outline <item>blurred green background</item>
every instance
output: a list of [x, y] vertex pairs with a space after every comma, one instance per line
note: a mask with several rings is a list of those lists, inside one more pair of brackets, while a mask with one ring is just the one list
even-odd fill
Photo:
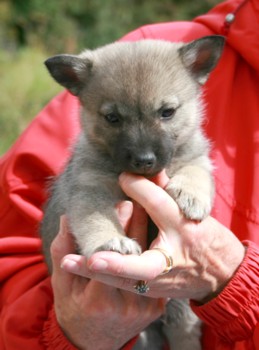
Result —
[[114, 41], [130, 31], [142, 25], [153, 23], [177, 20], [187, 20], [206, 12], [221, 0], [79, 0], [0, 0], [0, 136], [0, 155], [4, 153], [31, 120], [54, 95], [62, 90], [49, 76], [43, 64], [44, 60], [50, 55], [64, 52], [69, 53], [79, 53], [84, 47], [93, 48]]

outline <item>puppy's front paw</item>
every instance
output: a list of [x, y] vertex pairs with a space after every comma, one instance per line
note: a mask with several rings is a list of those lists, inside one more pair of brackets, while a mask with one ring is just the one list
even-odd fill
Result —
[[96, 251], [113, 251], [118, 252], [122, 254], [133, 254], [137, 255], [141, 254], [141, 248], [137, 242], [132, 239], [125, 237], [114, 237], [102, 245], [97, 248]]
[[212, 198], [211, 191], [198, 186], [192, 186], [192, 183], [183, 177], [176, 178], [172, 179], [166, 189], [166, 190], [172, 197], [177, 203], [186, 218], [188, 219], [200, 221], [207, 217], [211, 210], [212, 202]]

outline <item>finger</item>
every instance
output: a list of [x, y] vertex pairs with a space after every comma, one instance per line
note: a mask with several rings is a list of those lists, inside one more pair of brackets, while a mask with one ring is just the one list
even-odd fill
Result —
[[148, 280], [152, 280], [162, 273], [167, 266], [167, 262], [163, 254], [157, 250], [148, 250], [139, 255], [122, 255], [115, 252], [99, 252], [94, 254], [87, 262], [87, 266], [91, 271], [100, 273], [104, 273], [137, 280], [141, 279]]
[[52, 284], [54, 284], [56, 288], [63, 289], [63, 292], [69, 294], [70, 292], [71, 281], [73, 276], [62, 269], [61, 262], [64, 256], [70, 253], [73, 253], [75, 249], [73, 239], [71, 235], [68, 231], [67, 224], [65, 216], [61, 216], [60, 221], [60, 229], [57, 235], [53, 241], [51, 245], [51, 253], [53, 269], [52, 276]]
[[181, 222], [183, 217], [176, 203], [163, 189], [147, 179], [143, 177], [126, 173], [122, 173], [119, 178], [119, 182], [122, 189], [128, 196], [132, 198], [145, 208], [145, 209], [157, 226], [164, 231], [173, 225], [177, 228]]
[[[114, 265], [111, 258], [108, 271], [104, 269], [105, 273], [102, 273], [100, 268], [95, 270], [87, 265], [86, 258], [82, 256], [70, 255], [64, 258], [63, 265], [66, 270], [74, 274], [100, 282], [112, 287], [136, 293], [135, 287], [138, 280], [147, 280], [151, 290], [143, 296], [158, 297], [168, 297], [167, 289], [163, 294], [163, 291], [155, 287], [157, 283], [154, 279], [155, 275], [159, 275], [159, 271], [157, 264], [163, 265], [162, 256], [152, 256], [148, 258], [148, 262], [146, 261], [146, 257], [137, 256], [137, 264], [140, 268], [135, 267], [132, 271], [131, 276], [128, 272], [128, 266], [126, 267], [127, 271], [124, 278], [123, 265], [132, 263], [132, 255], [123, 256], [118, 253], [110, 252], [105, 252], [111, 255], [117, 256]], [[156, 264], [152, 265], [151, 261], [154, 261], [157, 260]], [[118, 257], [123, 258], [121, 262], [117, 259]], [[150, 250], [142, 254], [149, 254]], [[153, 251], [154, 254], [158, 254], [158, 252]], [[73, 264], [68, 263], [72, 260]], [[121, 270], [116, 271], [117, 267]], [[96, 253], [97, 256], [100, 253]], [[150, 262], [152, 266], [150, 268]], [[103, 259], [105, 259], [104, 255]]]
[[67, 271], [85, 277], [92, 278], [97, 273], [99, 273], [127, 278], [137, 280], [141, 279], [146, 280], [152, 280], [162, 273], [167, 266], [167, 262], [163, 254], [157, 250], [148, 250], [139, 256], [135, 255], [124, 255], [114, 252], [98, 252], [94, 254], [87, 260], [85, 257], [77, 255], [68, 255], [63, 259], [62, 264], [63, 268]]
[[118, 203], [116, 207], [118, 218], [121, 225], [126, 232], [127, 236], [138, 241], [144, 251], [146, 249], [147, 231], [147, 226], [148, 218], [145, 209], [141, 207], [136, 201], [134, 204], [130, 201], [123, 201]]
[[116, 205], [116, 208], [119, 221], [124, 230], [127, 232], [129, 227], [133, 211], [133, 205], [131, 201], [122, 201]]
[[132, 218], [131, 219], [128, 231], [127, 232], [127, 236], [133, 239], [136, 239], [142, 248], [142, 250], [146, 250], [147, 244], [147, 235], [148, 217], [146, 212], [144, 208], [139, 205], [138, 203], [134, 202]]

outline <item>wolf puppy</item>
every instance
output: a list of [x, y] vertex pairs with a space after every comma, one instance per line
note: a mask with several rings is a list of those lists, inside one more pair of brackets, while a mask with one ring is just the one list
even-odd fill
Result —
[[[201, 129], [203, 111], [200, 88], [206, 81], [210, 72], [215, 66], [221, 54], [224, 42], [223, 36], [208, 36], [186, 44], [152, 40], [144, 40], [136, 42], [124, 42], [111, 44], [93, 51], [87, 50], [78, 55], [59, 55], [48, 59], [45, 63], [52, 77], [80, 99], [81, 105], [81, 117], [82, 131], [74, 147], [73, 154], [64, 171], [53, 184], [51, 195], [46, 207], [41, 229], [46, 260], [51, 270], [51, 261], [49, 251], [50, 245], [59, 228], [59, 216], [65, 213], [80, 253], [88, 257], [95, 251], [111, 250], [126, 254], [139, 254], [141, 250], [137, 242], [126, 237], [116, 215], [115, 205], [126, 197], [118, 185], [118, 175], [124, 171], [151, 177], [165, 168], [171, 180], [166, 189], [175, 200], [186, 217], [195, 220], [202, 220], [210, 213], [214, 191], [211, 173], [212, 166], [208, 157], [209, 145]], [[195, 349], [200, 347], [177, 344], [172, 341], [175, 350]]]

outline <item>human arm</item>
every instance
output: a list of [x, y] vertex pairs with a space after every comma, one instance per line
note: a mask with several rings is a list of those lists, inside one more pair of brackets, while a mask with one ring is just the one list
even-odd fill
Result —
[[[75, 350], [74, 341], [78, 344], [77, 333], [72, 337], [73, 343], [64, 335], [62, 321], [71, 310], [72, 302], [76, 292], [66, 295], [72, 289], [70, 284], [72, 275], [59, 271], [60, 260], [68, 252], [73, 252], [71, 237], [66, 232], [58, 236], [52, 249], [52, 253], [56, 267], [52, 280], [54, 295], [58, 298], [59, 302], [54, 303], [50, 279], [47, 275], [46, 265], [41, 254], [41, 243], [39, 238], [13, 237], [1, 238], [0, 250], [1, 254], [1, 286], [0, 293], [2, 302], [1, 307], [1, 334], [0, 341], [1, 349], [15, 350], [19, 348], [32, 348], [36, 350], [50, 349], [61, 350]], [[87, 337], [87, 345], [91, 344], [92, 348], [98, 349], [98, 344], [102, 350], [107, 346], [112, 349], [111, 343], [107, 342], [106, 334], [115, 342], [120, 341], [124, 344], [131, 338], [131, 331], [133, 326], [136, 335], [139, 327], [157, 317], [163, 309], [163, 301], [159, 302], [153, 301], [149, 302], [143, 298], [143, 303], [139, 303], [140, 297], [131, 295], [127, 298], [125, 293], [118, 293], [111, 287], [106, 287], [102, 284], [93, 282], [87, 292], [85, 302], [80, 303], [80, 307], [88, 303], [92, 307], [88, 310], [84, 310], [85, 322], [80, 325], [87, 328], [83, 330], [84, 337], [79, 334], [80, 339]], [[123, 333], [115, 336], [110, 333], [112, 327], [116, 326], [116, 319], [123, 328]], [[122, 349], [132, 349], [135, 339], [126, 344]], [[126, 327], [125, 320], [132, 321], [132, 317], [137, 317], [140, 323], [132, 322]], [[91, 282], [81, 279], [83, 285], [87, 286]], [[82, 313], [76, 311], [76, 318], [82, 317]], [[104, 297], [101, 301], [96, 299], [97, 295]], [[75, 327], [79, 331], [78, 323], [72, 322]], [[105, 341], [105, 346], [100, 344], [100, 341]], [[142, 311], [140, 316], [137, 311]], [[98, 329], [98, 324], [103, 330]], [[118, 312], [114, 313], [115, 307]], [[92, 332], [89, 337], [89, 330]], [[81, 285], [77, 283], [75, 287]], [[145, 307], [145, 312], [141, 309]], [[124, 332], [126, 328], [129, 332]], [[94, 340], [94, 345], [90, 342]], [[62, 303], [65, 299], [66, 304]], [[104, 329], [108, 330], [105, 334]], [[63, 308], [63, 312], [59, 309]], [[99, 342], [96, 341], [96, 336]]]
[[[124, 191], [144, 206], [161, 230], [159, 238], [152, 244], [165, 248], [174, 258], [174, 267], [171, 273], [155, 278], [165, 269], [165, 259], [159, 252], [150, 250], [143, 253], [141, 257], [123, 256], [113, 253], [105, 252], [97, 253], [85, 264], [79, 257], [77, 261], [77, 273], [93, 277], [118, 287], [133, 291], [136, 280], [150, 280], [148, 284], [151, 290], [145, 295], [171, 297], [186, 297], [202, 301], [212, 300], [204, 304], [192, 302], [193, 310], [216, 332], [222, 343], [226, 342], [232, 343], [243, 340], [256, 346], [253, 340], [253, 333], [257, 334], [257, 323], [259, 306], [257, 297], [259, 288], [258, 281], [258, 248], [252, 243], [248, 243], [245, 257], [245, 248], [231, 232], [211, 217], [199, 224], [186, 222], [176, 207], [162, 190], [147, 180], [132, 176], [124, 176], [121, 183]], [[166, 215], [168, 204], [171, 209], [171, 216]], [[159, 223], [160, 215], [163, 219], [163, 223]], [[107, 263], [105, 268], [103, 262]], [[181, 246], [184, 240], [185, 245]], [[219, 296], [215, 297], [220, 292]]]
[[[150, 249], [144, 252], [141, 256], [113, 254], [106, 252], [94, 254], [87, 262], [88, 269], [97, 272], [104, 271], [108, 274], [114, 274], [135, 280], [141, 279], [150, 281], [149, 285], [152, 287], [154, 278], [154, 288], [150, 288], [149, 296], [155, 297], [188, 298], [199, 300], [209, 298], [211, 293], [218, 293], [230, 279], [243, 260], [245, 248], [231, 232], [211, 217], [201, 222], [197, 222], [185, 219], [173, 199], [160, 187], [142, 177], [122, 174], [120, 183], [125, 193], [143, 206], [159, 229], [158, 237], [152, 242]], [[158, 277], [166, 267], [166, 261], [159, 251], [151, 249], [157, 247], [166, 250], [173, 258], [174, 269], [169, 274]], [[127, 288], [133, 290], [129, 279]], [[165, 175], [160, 177], [160, 181], [165, 181]], [[190, 285], [197, 287], [190, 290]], [[182, 279], [181, 271], [185, 271]], [[107, 268], [103, 265], [108, 262]]]
[[[136, 336], [154, 320], [158, 318], [164, 310], [164, 301], [161, 299], [149, 299], [105, 285], [96, 281], [89, 280], [66, 272], [60, 268], [60, 261], [65, 254], [74, 250], [72, 237], [68, 232], [65, 222], [63, 217], [60, 232], [57, 236], [52, 245], [53, 268], [52, 281], [54, 296], [55, 311], [59, 324], [68, 338], [80, 349], [97, 349], [104, 350], [121, 349], [122, 346]], [[134, 342], [134, 338], [126, 347], [128, 350]]]
[[[129, 339], [136, 335], [147, 324], [159, 316], [163, 309], [164, 305], [163, 301], [149, 301], [144, 298], [140, 303], [140, 297], [121, 292], [111, 287], [104, 286], [100, 283], [92, 282], [77, 278], [60, 270], [60, 260], [66, 253], [74, 251], [73, 244], [70, 237], [64, 229], [54, 242], [52, 249], [55, 269], [52, 278], [52, 283], [56, 302], [53, 301], [52, 288], [40, 250], [41, 244], [39, 239], [21, 237], [1, 239], [0, 251], [1, 255], [1, 287], [0, 291], [2, 303], [1, 308], [1, 334], [0, 341], [1, 349], [15, 350], [19, 348], [32, 348], [36, 350], [50, 349], [61, 350], [75, 350], [74, 342], [78, 345], [79, 341], [86, 340], [87, 349], [117, 349], [122, 345], [127, 342], [123, 349], [131, 349], [136, 339]], [[78, 290], [85, 285], [84, 295], [86, 299], [80, 300]], [[83, 309], [83, 305], [89, 306], [89, 309]], [[76, 299], [79, 310], [75, 309]], [[76, 331], [69, 325], [71, 321]], [[75, 313], [71, 315], [71, 307]], [[140, 322], [132, 322], [135, 318]], [[81, 345], [79, 349], [85, 349]]]

